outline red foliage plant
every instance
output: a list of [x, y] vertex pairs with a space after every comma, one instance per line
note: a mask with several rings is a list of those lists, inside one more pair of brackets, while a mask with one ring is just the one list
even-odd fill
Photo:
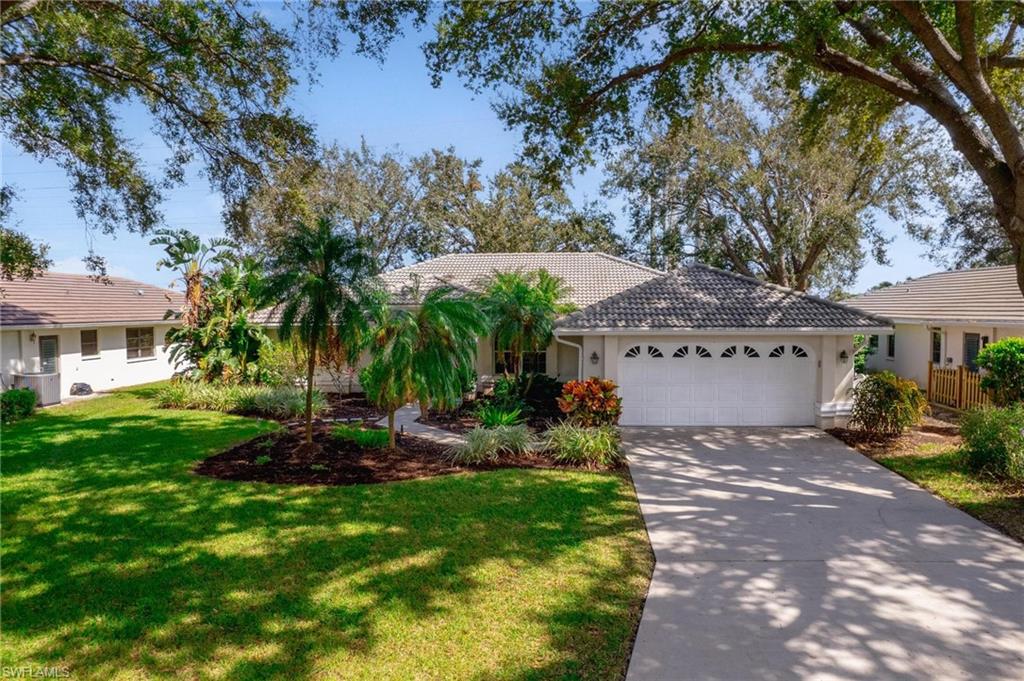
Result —
[[558, 408], [574, 422], [583, 426], [616, 425], [622, 410], [621, 399], [616, 392], [618, 386], [610, 380], [591, 377], [584, 381], [574, 380], [564, 384], [561, 396], [557, 400]]

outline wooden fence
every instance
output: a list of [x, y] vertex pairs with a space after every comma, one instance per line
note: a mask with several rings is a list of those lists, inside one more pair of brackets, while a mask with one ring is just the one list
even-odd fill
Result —
[[959, 409], [969, 409], [973, 407], [991, 404], [991, 400], [980, 384], [980, 374], [963, 366], [949, 369], [936, 368], [931, 361], [928, 366], [928, 378], [927, 395], [929, 402]]

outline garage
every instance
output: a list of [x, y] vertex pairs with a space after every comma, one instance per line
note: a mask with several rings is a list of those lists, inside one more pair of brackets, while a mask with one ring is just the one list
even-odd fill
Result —
[[626, 340], [620, 344], [619, 381], [624, 408], [620, 422], [624, 425], [759, 425], [794, 426], [814, 424], [815, 364], [810, 346], [800, 340], [757, 342], [748, 339], [724, 342], [712, 342], [683, 337], [672, 339]]

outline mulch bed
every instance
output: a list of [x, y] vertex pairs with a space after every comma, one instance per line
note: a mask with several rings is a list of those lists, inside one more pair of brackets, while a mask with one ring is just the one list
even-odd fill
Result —
[[326, 397], [328, 405], [327, 411], [321, 415], [321, 418], [338, 419], [357, 419], [372, 423], [386, 417], [385, 413], [377, 407], [367, 401], [363, 393], [354, 393], [345, 395], [334, 393], [326, 393]]
[[300, 424], [291, 425], [286, 430], [261, 436], [199, 462], [193, 469], [196, 474], [226, 480], [286, 484], [342, 486], [347, 485], [383, 483], [464, 472], [510, 468], [576, 468], [557, 463], [545, 457], [535, 455], [505, 458], [499, 463], [469, 467], [451, 464], [445, 457], [446, 447], [431, 440], [410, 435], [401, 436], [397, 448], [363, 448], [349, 441], [331, 437], [331, 424], [318, 421], [315, 425], [314, 442], [320, 446], [310, 449], [304, 447], [304, 426]]
[[886, 456], [919, 455], [919, 447], [924, 444], [931, 444], [941, 446], [959, 446], [961, 442], [959, 428], [948, 421], [927, 416], [920, 426], [915, 427], [900, 436], [880, 436], [853, 429], [839, 428], [828, 429], [827, 432], [852, 447], [872, 458]]
[[[453, 412], [436, 412], [431, 410], [426, 419], [419, 417], [418, 422], [455, 433], [461, 434], [474, 429], [480, 426], [480, 421], [476, 417], [474, 413], [479, 401], [471, 401], [465, 403]], [[535, 433], [542, 433], [561, 420], [562, 414], [556, 410], [549, 409], [543, 413], [534, 405], [533, 410], [524, 422]]]

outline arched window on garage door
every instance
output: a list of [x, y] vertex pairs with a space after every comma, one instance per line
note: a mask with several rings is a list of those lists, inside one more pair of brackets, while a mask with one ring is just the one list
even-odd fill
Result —
[[641, 352], [641, 348], [638, 344], [627, 349], [624, 354], [624, 358], [635, 358], [639, 356]]

